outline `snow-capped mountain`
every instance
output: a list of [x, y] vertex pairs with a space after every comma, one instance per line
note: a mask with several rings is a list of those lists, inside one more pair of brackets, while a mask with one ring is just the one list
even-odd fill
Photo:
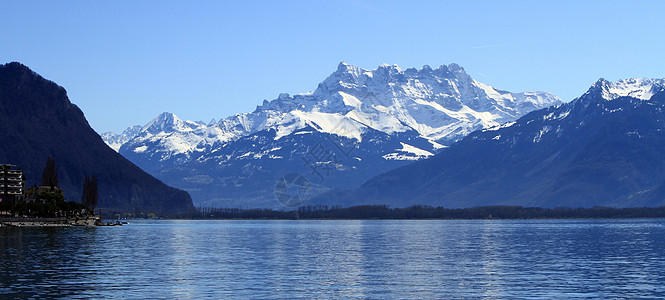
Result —
[[661, 90], [665, 85], [665, 79], [643, 78], [638, 78], [621, 80], [614, 82], [610, 82], [602, 78], [595, 83], [587, 93], [600, 93], [603, 98], [607, 100], [613, 100], [618, 98], [627, 96], [644, 100], [649, 100], [653, 95]]
[[386, 204], [397, 207], [418, 204], [451, 207], [468, 207], [494, 205], [517, 205], [531, 207], [585, 207], [602, 206], [623, 207], [662, 206], [665, 202], [665, 80], [642, 78], [609, 82], [601, 78], [583, 95], [569, 103], [532, 112], [511, 123], [475, 132], [429, 159], [396, 169], [368, 180], [361, 188], [353, 192], [333, 192], [312, 201], [331, 205]]
[[[358, 185], [370, 176], [411, 161], [428, 157], [475, 130], [496, 126], [514, 120], [530, 111], [562, 103], [556, 96], [543, 92], [513, 93], [496, 89], [472, 79], [459, 65], [452, 64], [435, 69], [425, 66], [419, 70], [412, 68], [403, 71], [396, 65], [382, 65], [374, 70], [367, 70], [341, 62], [337, 69], [312, 92], [294, 95], [282, 94], [275, 100], [263, 102], [254, 112], [235, 115], [209, 124], [182, 120], [170, 113], [162, 114], [149, 123], [120, 147], [119, 152], [160, 179], [189, 191], [198, 203], [219, 197], [197, 193], [211, 188], [186, 186], [177, 175], [167, 176], [174, 168], [181, 170], [197, 169], [196, 178], [218, 174], [209, 178], [214, 181], [225, 176], [220, 169], [233, 170], [235, 165], [242, 165], [245, 170], [266, 170], [266, 159], [286, 164], [265, 174], [272, 182], [285, 172], [308, 172], [308, 166], [303, 166], [302, 157], [325, 141], [326, 149], [339, 157], [349, 157], [345, 162], [317, 161], [317, 166], [328, 164], [345, 174], [353, 170], [354, 176], [336, 174], [334, 179], [327, 179], [325, 184], [345, 186], [349, 184]], [[242, 191], [248, 182], [238, 182], [237, 177], [232, 184], [226, 183], [215, 189], [220, 193]], [[257, 180], [249, 174], [246, 181]], [[238, 192], [237, 197], [245, 195]]]
[[106, 132], [101, 134], [102, 139], [113, 149], [118, 152], [121, 146], [139, 133], [144, 126], [136, 125], [128, 128], [120, 134], [112, 132]]

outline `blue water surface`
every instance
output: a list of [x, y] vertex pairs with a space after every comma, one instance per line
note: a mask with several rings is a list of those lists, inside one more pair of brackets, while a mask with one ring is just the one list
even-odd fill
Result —
[[275, 221], [134, 221], [123, 227], [67, 228], [0, 228], [0, 298], [115, 298], [120, 299], [171, 298], [286, 298], [522, 298], [539, 299], [604, 298], [665, 298], [665, 219], [634, 219], [630, 220], [347, 220], [323, 221], [297, 220]]

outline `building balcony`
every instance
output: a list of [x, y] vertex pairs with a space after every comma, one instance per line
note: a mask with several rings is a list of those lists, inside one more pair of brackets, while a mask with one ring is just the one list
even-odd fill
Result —
[[0, 181], [17, 182], [21, 182], [24, 180], [20, 177], [15, 177], [17, 178], [0, 178]]

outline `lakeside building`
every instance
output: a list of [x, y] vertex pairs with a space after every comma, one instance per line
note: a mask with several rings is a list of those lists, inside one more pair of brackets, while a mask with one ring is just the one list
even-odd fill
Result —
[[72, 201], [67, 201], [61, 188], [56, 185], [46, 186], [40, 186], [34, 185], [26, 190], [26, 177], [21, 168], [10, 164], [0, 164], [0, 227], [7, 226], [13, 227], [24, 226], [90, 226], [101, 225], [101, 217], [95, 216], [92, 210], [88, 210], [83, 204]]
[[37, 186], [35, 185], [25, 190], [24, 199], [26, 203], [36, 203], [36, 202], [44, 204], [46, 199], [40, 199], [39, 196], [44, 193], [51, 193], [62, 196], [64, 200], [64, 192], [59, 187], [49, 186]]
[[0, 202], [5, 202], [14, 203], [19, 202], [24, 200], [25, 176], [22, 170], [14, 165], [6, 164], [0, 164]]

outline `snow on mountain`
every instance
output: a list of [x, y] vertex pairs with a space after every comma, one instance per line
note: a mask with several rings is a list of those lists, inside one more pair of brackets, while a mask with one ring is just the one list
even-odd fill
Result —
[[[314, 92], [292, 96], [283, 93], [278, 99], [269, 102], [265, 101], [262, 106], [257, 107], [257, 111], [276, 111], [284, 113], [293, 113], [308, 112], [302, 125], [313, 123], [325, 128], [325, 124], [317, 124], [317, 120], [309, 117], [324, 117], [320, 114], [336, 114], [356, 121], [362, 125], [357, 130], [367, 127], [387, 133], [415, 130], [422, 135], [430, 139], [449, 143], [477, 129], [489, 127], [513, 120], [529, 111], [561, 103], [557, 97], [548, 93], [538, 92], [514, 93], [498, 90], [473, 79], [457, 64], [443, 65], [433, 70], [428, 65], [419, 70], [412, 68], [403, 71], [396, 65], [381, 65], [375, 70], [367, 70], [341, 62], [337, 70], [320, 84]], [[360, 132], [348, 135], [361, 136]]]
[[168, 112], [164, 112], [143, 127], [141, 131], [146, 131], [152, 134], [158, 134], [164, 132], [170, 132], [174, 131], [185, 132], [189, 132], [193, 131], [197, 129], [201, 126], [205, 126], [205, 124], [198, 122], [188, 121], [184, 121], [179, 118], [173, 114]]
[[120, 134], [112, 132], [106, 132], [101, 134], [102, 138], [106, 144], [117, 152], [123, 144], [127, 142], [139, 133], [144, 126], [136, 125], [128, 128]]
[[[311, 92], [293, 95], [281, 94], [272, 101], [265, 100], [253, 112], [238, 114], [209, 123], [185, 121], [170, 113], [160, 114], [120, 147], [118, 152], [166, 183], [188, 190], [197, 204], [212, 199], [237, 200], [252, 193], [252, 202], [264, 199], [272, 195], [272, 182], [284, 173], [297, 172], [308, 174], [310, 180], [317, 181], [325, 176], [326, 183], [333, 188], [360, 184], [369, 177], [416, 160], [430, 157], [475, 130], [499, 126], [531, 111], [562, 103], [556, 96], [545, 92], [513, 93], [497, 89], [472, 79], [460, 66], [453, 64], [432, 69], [428, 66], [403, 70], [397, 66], [384, 64], [373, 70], [367, 70], [341, 62], [335, 71]], [[314, 158], [323, 159], [310, 165], [306, 163]], [[230, 206], [229, 202], [214, 205]], [[326, 161], [319, 156], [326, 155]]]
[[[419, 70], [412, 68], [403, 71], [396, 65], [383, 64], [374, 70], [367, 70], [341, 62], [336, 71], [327, 78], [312, 92], [294, 95], [282, 94], [275, 100], [263, 102], [254, 112], [234, 115], [215, 123], [204, 124], [199, 122], [183, 121], [169, 113], [162, 114], [146, 125], [131, 143], [135, 147], [148, 146], [148, 151], [170, 152], [161, 156], [165, 159], [178, 154], [189, 155], [194, 152], [201, 152], [216, 142], [225, 143], [266, 129], [276, 129], [278, 139], [310, 125], [321, 132], [331, 133], [361, 141], [363, 133], [371, 129], [389, 134], [414, 130], [424, 137], [434, 142], [447, 145], [475, 130], [499, 125], [512, 120], [530, 111], [562, 103], [557, 97], [549, 93], [539, 92], [512, 93], [496, 89], [473, 79], [457, 64], [443, 65], [436, 69], [425, 66]], [[428, 152], [433, 149], [421, 149]]]
[[396, 152], [390, 153], [383, 156], [384, 159], [389, 160], [418, 160], [422, 158], [427, 158], [434, 155], [434, 154], [430, 152], [413, 146], [403, 142], [400, 142], [402, 148], [397, 150]]
[[644, 100], [648, 100], [665, 85], [665, 79], [645, 78], [640, 78], [619, 80], [615, 82], [610, 82], [601, 78], [592, 87], [592, 89], [599, 88], [602, 90], [602, 97], [608, 100], [613, 100], [620, 97], [628, 96]]
[[476, 131], [429, 159], [395, 169], [368, 180], [356, 191], [333, 191], [310, 200], [310, 205], [355, 205], [382, 204], [394, 207], [405, 207], [413, 205], [427, 205], [454, 208], [501, 205], [533, 207], [656, 207], [665, 205], [665, 157], [661, 154], [665, 148], [665, 80], [642, 78], [615, 81], [599, 80], [582, 96], [568, 103], [532, 112], [512, 122], [484, 130]]

